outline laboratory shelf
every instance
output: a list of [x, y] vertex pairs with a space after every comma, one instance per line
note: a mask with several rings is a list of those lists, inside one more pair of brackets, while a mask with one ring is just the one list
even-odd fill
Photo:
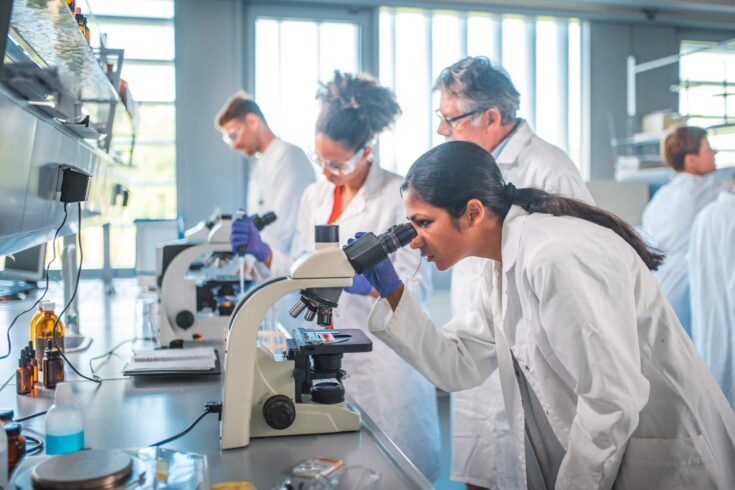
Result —
[[117, 92], [106, 75], [97, 58], [81, 32], [72, 14], [63, 0], [14, 0], [12, 9], [10, 37], [22, 42], [23, 47], [31, 50], [48, 67], [57, 67], [62, 84], [81, 100], [122, 103]]

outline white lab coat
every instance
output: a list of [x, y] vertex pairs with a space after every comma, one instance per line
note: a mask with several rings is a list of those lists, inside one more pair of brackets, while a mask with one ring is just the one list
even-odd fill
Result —
[[[442, 330], [435, 327], [410, 295], [405, 293], [394, 313], [385, 299], [377, 302], [368, 320], [370, 329], [438, 386], [447, 390], [465, 389], [479, 384], [499, 365], [504, 397], [511, 400], [517, 385], [514, 369], [500, 361], [512, 351], [524, 377], [537, 397], [563, 453], [554, 486], [559, 489], [580, 488], [654, 489], [689, 488], [735, 489], [735, 415], [683, 329], [652, 275], [631, 247], [611, 231], [580, 219], [528, 213], [513, 205], [502, 228], [502, 262], [489, 266], [473, 308], [454, 318]], [[512, 412], [511, 428], [523, 442], [524, 410]], [[486, 283], [502, 284], [497, 297]], [[519, 448], [518, 460], [525, 461], [523, 449]]]
[[[521, 487], [522, 475], [517, 460], [503, 403], [498, 375], [494, 373], [481, 386], [452, 394], [452, 452], [451, 479], [487, 488], [511, 489]], [[523, 121], [510, 136], [496, 160], [505, 180], [514, 184], [517, 188], [534, 187], [593, 203], [592, 198], [576, 166], [562, 150], [550, 144], [534, 134], [527, 122]], [[484, 267], [489, 260], [471, 256], [452, 267], [451, 299], [452, 313], [457, 315], [471, 306], [474, 293], [483, 276]]]
[[[435, 387], [425, 378], [367, 330], [367, 318], [375, 299], [369, 296], [360, 296], [344, 292], [339, 301], [339, 305], [333, 312], [334, 328], [359, 328], [366, 331], [374, 344], [372, 353], [345, 354], [342, 365], [348, 374], [345, 384], [346, 390], [377, 424], [431, 481], [438, 477], [440, 441]], [[345, 209], [335, 224], [339, 225], [340, 242], [344, 244], [359, 231], [381, 233], [394, 224], [406, 222], [404, 205], [399, 190], [402, 179], [373, 163], [364, 185]], [[286, 274], [293, 260], [314, 250], [314, 227], [318, 224], [326, 224], [332, 210], [334, 185], [323, 180], [309, 187], [302, 198], [297, 228], [290, 258], [275, 253], [271, 267], [275, 275]], [[431, 293], [431, 269], [416, 250], [404, 247], [392, 254], [391, 259], [399, 276], [423, 305]]]
[[271, 143], [259, 158], [251, 164], [248, 185], [247, 210], [249, 214], [260, 214], [271, 211], [276, 212], [277, 220], [265, 228], [261, 233], [265, 242], [282, 253], [286, 253], [290, 251], [298, 214], [301, 197], [306, 188], [316, 180], [313, 166], [303, 151], [299, 147], [276, 138]]
[[731, 406], [735, 408], [735, 193], [726, 190], [721, 192], [715, 202], [711, 203], [702, 210], [695, 221], [692, 231], [689, 255], [689, 267], [692, 313], [692, 339], [699, 352], [723, 391]]
[[691, 320], [687, 258], [692, 226], [697, 215], [706, 205], [715, 199], [722, 185], [713, 174], [699, 176], [682, 172], [676, 174], [674, 178], [656, 193], [643, 212], [641, 226], [644, 236], [650, 244], [666, 254], [664, 263], [653, 273], [687, 333], [691, 334]]

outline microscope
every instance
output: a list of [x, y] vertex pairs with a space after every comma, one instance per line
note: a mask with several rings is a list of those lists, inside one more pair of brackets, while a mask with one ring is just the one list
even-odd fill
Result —
[[[237, 303], [237, 297], [245, 292], [240, 290], [240, 279], [234, 270], [236, 265], [230, 245], [231, 215], [224, 214], [215, 218], [205, 240], [184, 239], [162, 244], [158, 247], [159, 274], [157, 278], [159, 289], [160, 328], [159, 339], [162, 345], [168, 345], [172, 340], [196, 338], [221, 341], [225, 336], [229, 318]], [[251, 217], [257, 229], [261, 230], [276, 220], [276, 213], [270, 212], [261, 216], [255, 215]], [[248, 289], [253, 280], [244, 281], [244, 289]], [[204, 254], [206, 259], [200, 260]]]
[[316, 251], [303, 256], [294, 263], [288, 276], [272, 278], [250, 289], [240, 302], [231, 317], [226, 342], [223, 396], [220, 430], [221, 449], [227, 449], [248, 446], [251, 437], [261, 437], [329, 433], [359, 430], [361, 422], [360, 413], [345, 402], [341, 365], [342, 355], [347, 353], [372, 351], [372, 343], [360, 329], [316, 330], [301, 328], [294, 329], [280, 358], [257, 344], [258, 330], [265, 315], [280, 298], [293, 291], [300, 291], [300, 300], [289, 310], [294, 319], [302, 314], [307, 322], [315, 319], [318, 325], [329, 326], [343, 288], [351, 285], [354, 274], [369, 270], [399, 248], [405, 246], [417, 235], [411, 223], [394, 226], [381, 235], [368, 233], [344, 247], [339, 248], [338, 227], [333, 225], [316, 226]]

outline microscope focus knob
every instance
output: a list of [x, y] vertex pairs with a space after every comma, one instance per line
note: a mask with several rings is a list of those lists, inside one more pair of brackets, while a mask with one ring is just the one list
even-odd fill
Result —
[[194, 323], [195, 317], [190, 311], [186, 310], [182, 310], [176, 315], [175, 320], [177, 326], [183, 329], [187, 329], [191, 327]]
[[263, 407], [263, 415], [266, 422], [269, 426], [277, 430], [284, 430], [292, 425], [296, 416], [296, 408], [294, 403], [287, 395], [274, 395], [267, 400]]

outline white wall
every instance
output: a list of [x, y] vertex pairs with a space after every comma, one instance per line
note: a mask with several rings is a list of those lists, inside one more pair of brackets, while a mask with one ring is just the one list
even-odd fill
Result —
[[177, 0], [175, 4], [176, 54], [176, 149], [177, 199], [178, 213], [184, 217], [187, 227], [210, 215], [213, 208], [218, 207], [225, 213], [233, 212], [246, 203], [247, 166], [244, 157], [229, 150], [214, 127], [213, 121], [217, 111], [234, 92], [244, 87], [243, 3], [231, 0]]

